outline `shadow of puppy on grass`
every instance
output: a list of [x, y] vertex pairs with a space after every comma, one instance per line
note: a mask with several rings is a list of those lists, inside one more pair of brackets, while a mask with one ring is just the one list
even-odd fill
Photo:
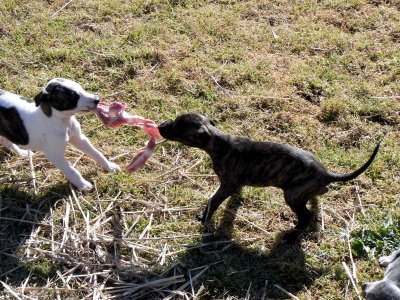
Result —
[[235, 217], [242, 201], [240, 192], [230, 198], [218, 227], [210, 222], [207, 230], [216, 233], [211, 236], [206, 236], [201, 240], [202, 248], [188, 250], [180, 259], [182, 263], [180, 271], [193, 278], [201, 267], [208, 268], [196, 282], [196, 287], [205, 286], [208, 294], [201, 297], [210, 297], [210, 299], [221, 298], [225, 295], [240, 298], [248, 296], [252, 299], [267, 299], [271, 298], [278, 299], [285, 299], [289, 296], [280, 288], [294, 295], [312, 284], [314, 280], [322, 275], [323, 270], [314, 268], [306, 263], [305, 255], [301, 248], [300, 241], [289, 244], [282, 242], [283, 231], [276, 239], [272, 248], [261, 251], [251, 248], [251, 243], [233, 241], [233, 225]]
[[[25, 263], [29, 263], [29, 258], [25, 257], [26, 253], [22, 250], [22, 247], [33, 232], [37, 229], [40, 222], [50, 214], [51, 210], [56, 206], [58, 201], [68, 194], [68, 185], [61, 183], [59, 185], [55, 185], [43, 194], [36, 195], [32, 192], [26, 192], [16, 187], [4, 187], [0, 186], [0, 280], [8, 284], [19, 285], [32, 272], [32, 268], [27, 268]], [[40, 274], [44, 269], [38, 268], [34, 270], [37, 276], [32, 276], [31, 282], [39, 278], [47, 278], [50, 274]], [[4, 289], [0, 284], [0, 291]], [[20, 259], [24, 260], [23, 264]], [[49, 272], [53, 272], [50, 268]]]

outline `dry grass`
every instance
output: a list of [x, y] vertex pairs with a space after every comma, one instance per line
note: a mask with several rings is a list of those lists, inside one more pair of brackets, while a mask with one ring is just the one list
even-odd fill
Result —
[[[349, 247], [354, 231], [377, 228], [391, 220], [398, 220], [400, 173], [399, 138], [400, 108], [399, 5], [397, 1], [362, 0], [302, 1], [180, 1], [176, 0], [100, 1], [5, 1], [0, 2], [0, 87], [32, 98], [50, 78], [57, 76], [72, 78], [107, 101], [118, 100], [126, 102], [130, 111], [160, 122], [185, 112], [204, 112], [217, 121], [218, 127], [233, 134], [295, 145], [313, 151], [330, 170], [347, 172], [360, 166], [370, 154], [377, 140], [382, 137], [382, 147], [372, 167], [352, 183], [333, 185], [329, 192], [312, 205], [320, 217], [299, 244], [288, 246], [280, 242], [279, 236], [293, 225], [294, 217], [285, 204], [280, 190], [246, 188], [218, 210], [213, 223], [204, 228], [194, 218], [218, 185], [207, 156], [201, 151], [166, 142], [160, 143], [149, 165], [135, 174], [107, 174], [71, 146], [67, 152], [68, 160], [96, 185], [95, 192], [84, 195], [70, 189], [63, 176], [38, 152], [32, 157], [32, 164], [0, 149], [0, 275], [2, 299], [272, 299], [358, 299], [361, 281], [380, 279], [383, 273], [375, 258], [383, 253], [373, 253], [367, 258], [353, 257]], [[143, 133], [128, 127], [112, 129], [102, 127], [94, 115], [81, 115], [80, 119], [84, 131], [98, 148], [123, 166], [146, 139]]]

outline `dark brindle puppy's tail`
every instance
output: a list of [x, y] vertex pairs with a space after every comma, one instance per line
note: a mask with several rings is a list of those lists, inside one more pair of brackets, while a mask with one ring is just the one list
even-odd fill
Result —
[[379, 149], [380, 145], [380, 141], [379, 141], [372, 154], [368, 161], [365, 164], [355, 171], [350, 173], [344, 174], [335, 173], [331, 172], [328, 171], [328, 176], [329, 176], [328, 180], [331, 182], [338, 182], [347, 181], [351, 180], [355, 178], [365, 171], [368, 168], [375, 158]]

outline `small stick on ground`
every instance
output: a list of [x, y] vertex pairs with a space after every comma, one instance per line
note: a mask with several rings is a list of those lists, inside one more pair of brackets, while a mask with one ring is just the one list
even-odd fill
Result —
[[206, 70], [204, 69], [205, 72], [214, 82], [224, 93], [224, 94], [228, 96], [229, 98], [234, 99], [230, 94], [228, 91], [228, 90], [221, 86], [216, 78]]
[[358, 281], [356, 271], [356, 266], [353, 259], [352, 254], [350, 242], [349, 238], [350, 234], [349, 230], [350, 229], [346, 228], [347, 234], [346, 232], [347, 244], [349, 253], [349, 257], [351, 262], [352, 268], [352, 276], [356, 284], [358, 283]]
[[82, 154], [77, 158], [79, 159], [75, 159], [77, 160], [73, 163], [73, 167], [77, 167], [76, 166], [81, 159], [84, 155], [84, 153], [80, 153]]
[[262, 297], [261, 295], [261, 300], [264, 300], [265, 298], [268, 284], [268, 280], [265, 280], [265, 284], [263, 290]]
[[200, 299], [199, 297], [201, 294], [205, 289], [204, 285], [201, 285], [200, 287], [194, 296], [193, 300], [194, 299]]
[[21, 300], [23, 299], [17, 295], [19, 294], [17, 293], [8, 285], [2, 281], [0, 281], [1, 285], [2, 284], [6, 291], [7, 291], [15, 297], [16, 299]]
[[143, 239], [146, 234], [147, 234], [147, 238], [149, 238], [149, 233], [151, 229], [153, 219], [153, 215], [151, 212], [150, 217], [148, 223], [148, 225], [144, 228], [143, 232], [139, 235], [139, 239]]
[[66, 3], [60, 8], [52, 15], [52, 18], [56, 16], [58, 14], [69, 5], [75, 0], [70, 0]]
[[[191, 281], [187, 282], [175, 290], [175, 292], [178, 292], [183, 290], [187, 287], [192, 283], [196, 281], [202, 274], [208, 270], [210, 266], [209, 265], [205, 267], [204, 268], [204, 269], [197, 274], [197, 275], [192, 278], [191, 277]], [[172, 294], [165, 298], [163, 299], [165, 300], [169, 300], [175, 297], [175, 294]]]
[[364, 217], [366, 216], [365, 213], [362, 203], [361, 198], [359, 192], [359, 187], [356, 183], [355, 187], [356, 199], [357, 197], [358, 205], [359, 205], [362, 216]]
[[250, 282], [249, 286], [246, 293], [245, 299], [248, 300], [250, 299], [250, 294], [252, 282]]
[[178, 166], [172, 169], [171, 169], [164, 173], [159, 175], [152, 179], [155, 180], [156, 180], [172, 173], [186, 166], [189, 163], [185, 163], [183, 164]]
[[380, 96], [370, 97], [373, 99], [400, 99], [400, 95], [395, 95], [391, 96]]
[[189, 278], [191, 289], [191, 293], [194, 299], [195, 292], [194, 289], [194, 284], [192, 278], [191, 272], [189, 269], [188, 274], [189, 274]]
[[349, 226], [349, 222], [344, 218], [337, 213], [334, 209], [327, 207], [327, 210], [330, 211], [333, 215], [333, 217], [337, 218], [337, 219], [342, 221], [347, 227]]
[[344, 262], [342, 262], [342, 264], [352, 284], [355, 291], [356, 291], [357, 297], [360, 300], [361, 300], [361, 299], [357, 286], [351, 273], [346, 263]]
[[[240, 214], [236, 214], [236, 217], [247, 223], [253, 227], [261, 231], [267, 235], [269, 236], [273, 234], [272, 233], [267, 231], [267, 230], [264, 229], [252, 222], [248, 220], [244, 217], [239, 215]], [[228, 210], [231, 214], [235, 215], [235, 214], [232, 210]]]
[[288, 296], [293, 299], [300, 300], [299, 298], [287, 291], [283, 288], [280, 286], [276, 284], [274, 284], [274, 288], [275, 287], [277, 288]]

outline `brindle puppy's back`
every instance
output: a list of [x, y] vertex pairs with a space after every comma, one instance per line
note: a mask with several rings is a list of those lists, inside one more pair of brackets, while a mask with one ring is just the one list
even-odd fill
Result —
[[256, 142], [243, 137], [233, 137], [229, 136], [227, 140], [218, 144], [217, 152], [211, 156], [216, 174], [222, 178], [227, 177], [227, 180], [232, 181], [232, 174], [238, 174], [235, 181], [242, 185], [257, 186], [273, 186], [283, 188], [291, 186], [299, 185], [315, 177], [324, 184], [326, 171], [323, 165], [309, 152], [295, 147], [268, 142]]

